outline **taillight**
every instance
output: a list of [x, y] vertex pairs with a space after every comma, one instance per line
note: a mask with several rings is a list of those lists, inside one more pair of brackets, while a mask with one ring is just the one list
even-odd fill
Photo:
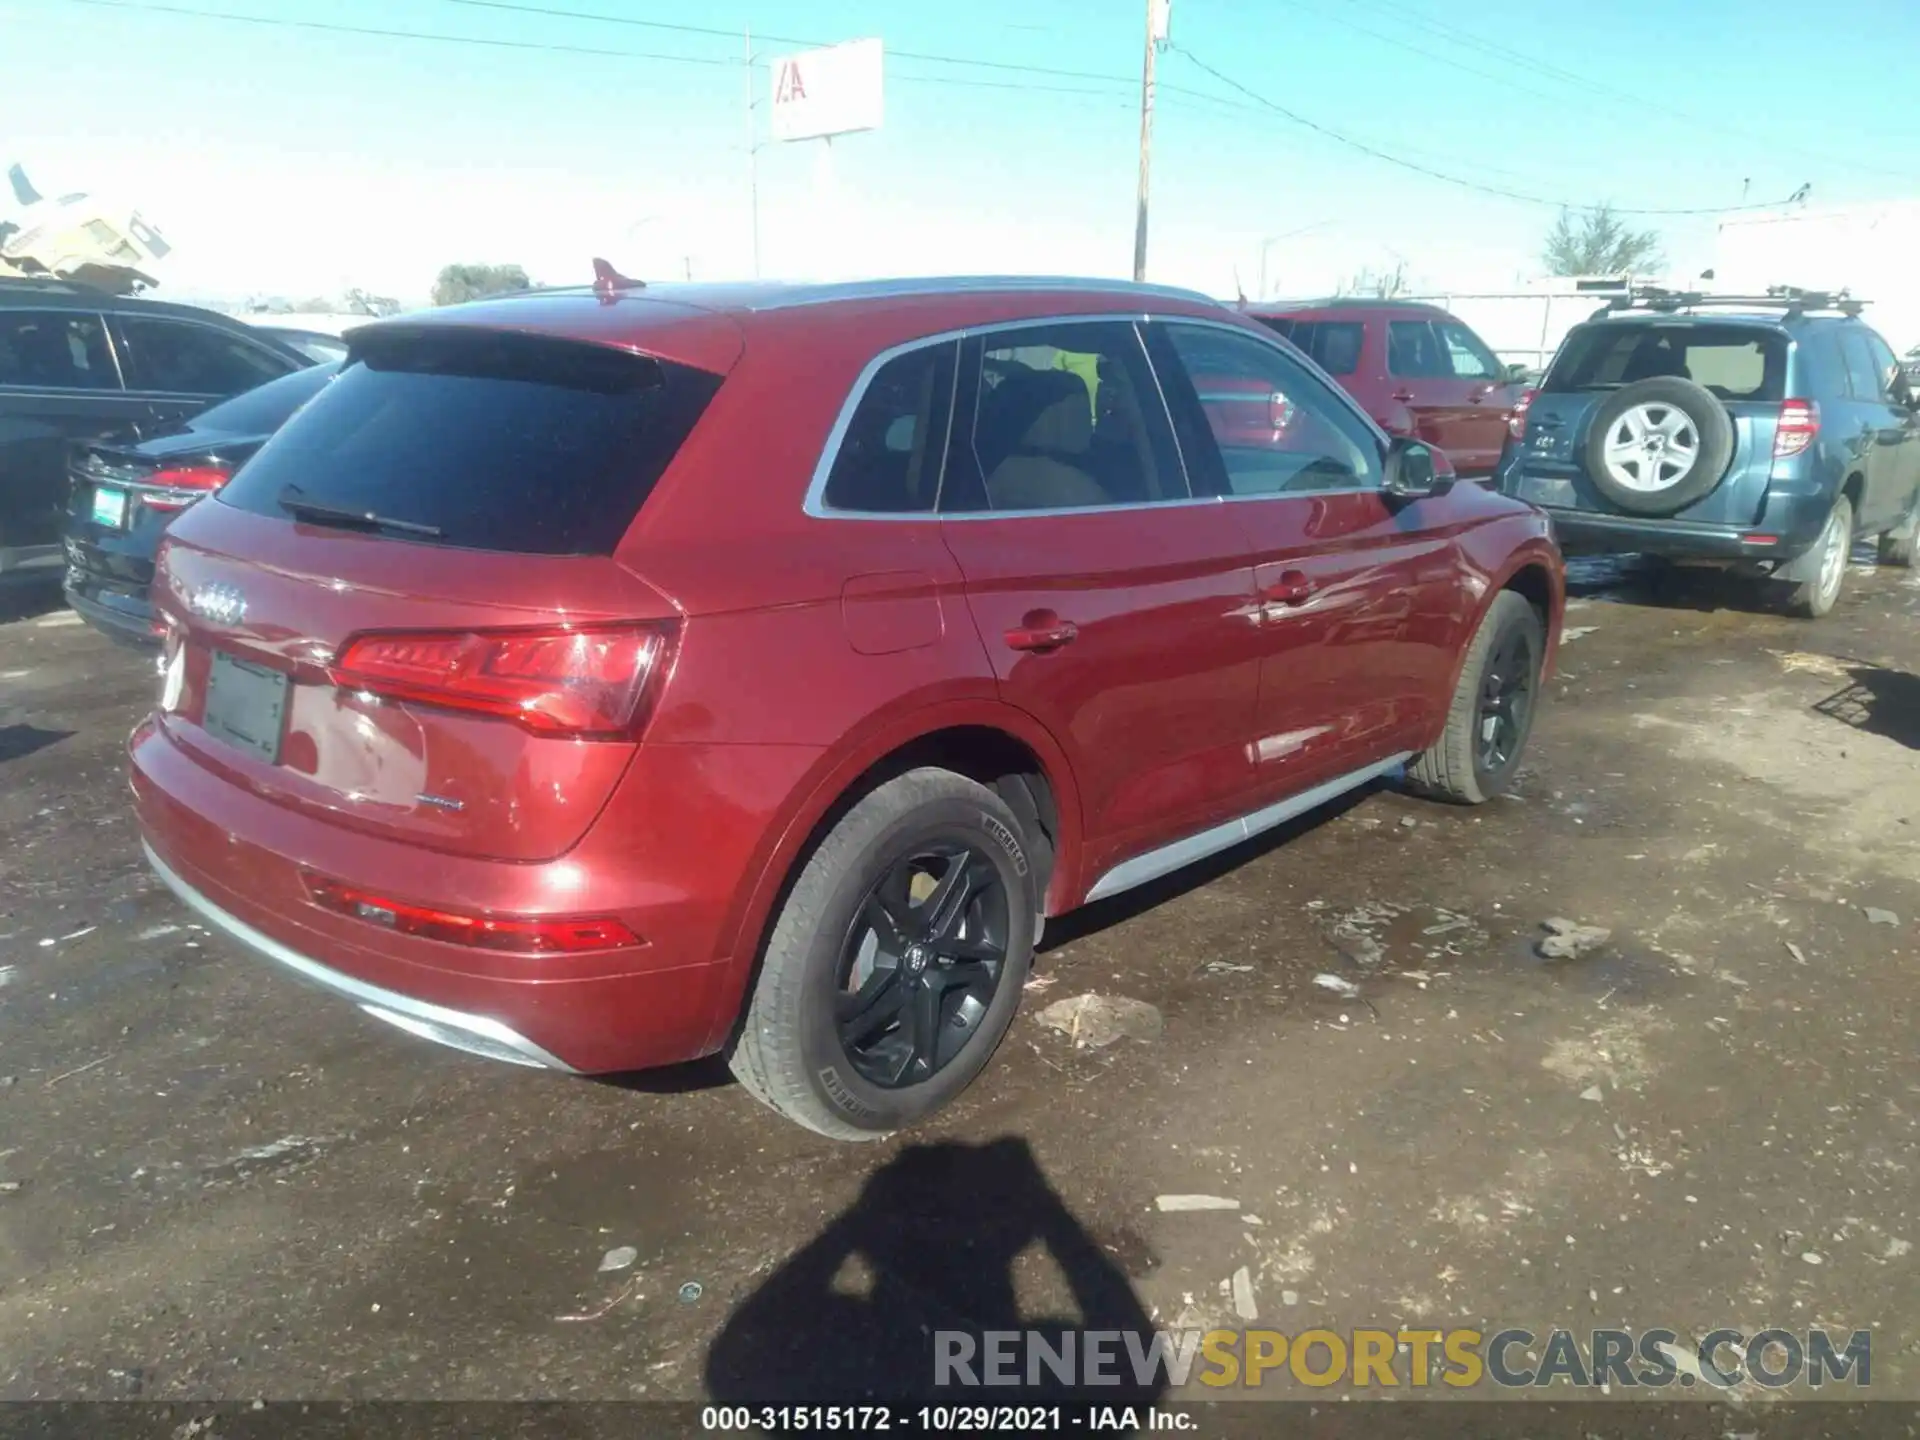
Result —
[[1524, 440], [1528, 412], [1538, 393], [1537, 389], [1528, 389], [1520, 396], [1508, 421], [1508, 430], [1511, 437], [1516, 440]]
[[625, 923], [614, 917], [506, 917], [455, 912], [419, 905], [347, 885], [308, 871], [301, 875], [311, 899], [323, 908], [401, 933], [479, 949], [525, 954], [572, 954], [638, 946], [642, 942]]
[[1820, 423], [1817, 401], [1790, 399], [1783, 402], [1780, 409], [1774, 440], [1773, 457], [1779, 459], [1802, 453], [1811, 445], [1818, 434]]
[[348, 639], [328, 672], [335, 686], [385, 697], [506, 718], [537, 734], [588, 739], [634, 739], [670, 663], [676, 629], [672, 621], [640, 624], [587, 624], [523, 630], [364, 633]]
[[170, 511], [182, 510], [224, 486], [231, 477], [232, 471], [222, 466], [187, 466], [161, 469], [141, 480], [141, 501], [151, 509]]

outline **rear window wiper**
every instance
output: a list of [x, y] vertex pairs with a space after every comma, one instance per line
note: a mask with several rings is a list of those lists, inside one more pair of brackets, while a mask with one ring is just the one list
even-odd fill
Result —
[[382, 516], [373, 511], [360, 511], [308, 499], [296, 485], [284, 485], [276, 498], [279, 506], [300, 519], [338, 526], [388, 530], [430, 538], [441, 538], [445, 534], [439, 526]]

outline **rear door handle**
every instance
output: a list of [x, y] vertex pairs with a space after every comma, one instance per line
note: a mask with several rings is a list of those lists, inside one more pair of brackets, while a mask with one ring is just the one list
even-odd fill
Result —
[[1283, 573], [1278, 580], [1261, 591], [1261, 599], [1268, 603], [1284, 605], [1299, 605], [1311, 598], [1315, 588], [1311, 579], [1302, 571], [1290, 570]]
[[1411, 403], [1416, 397], [1414, 393], [1404, 388], [1391, 393], [1391, 398], [1402, 403]]
[[1043, 653], [1056, 650], [1072, 642], [1079, 635], [1077, 626], [1049, 611], [1031, 612], [1024, 617], [1021, 624], [1010, 628], [1005, 633], [1005, 641], [1013, 650]]

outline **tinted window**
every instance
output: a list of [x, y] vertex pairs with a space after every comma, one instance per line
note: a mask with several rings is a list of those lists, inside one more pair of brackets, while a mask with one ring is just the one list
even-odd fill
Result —
[[1446, 378], [1452, 376], [1453, 371], [1433, 325], [1424, 321], [1392, 321], [1388, 327], [1388, 372], [1396, 377], [1419, 378]]
[[297, 486], [307, 501], [440, 528], [442, 544], [488, 550], [546, 554], [610, 554], [720, 385], [718, 376], [627, 352], [548, 338], [462, 330], [448, 333], [389, 332], [356, 352], [357, 358], [288, 422], [219, 495], [221, 501], [258, 514], [285, 515], [277, 500], [284, 486]]
[[102, 321], [98, 315], [51, 311], [0, 311], [0, 384], [65, 389], [118, 389], [119, 382]]
[[[1296, 322], [1270, 322], [1329, 374], [1340, 376], [1351, 375], [1359, 369], [1364, 327], [1358, 322], [1300, 321]], [[1280, 328], [1281, 323], [1290, 324], [1290, 330]]]
[[1501, 367], [1496, 357], [1472, 331], [1458, 322], [1442, 322], [1436, 327], [1444, 345], [1451, 372], [1456, 378], [1493, 379], [1500, 375]]
[[1601, 322], [1578, 327], [1568, 336], [1540, 388], [1549, 393], [1615, 388], [1652, 377], [1690, 378], [1724, 399], [1773, 401], [1784, 398], [1787, 340], [1783, 333], [1759, 327], [1705, 324]]
[[1200, 326], [1172, 324], [1152, 327], [1162, 333], [1190, 387], [1179, 393], [1199, 403], [1217, 459], [1216, 479], [1225, 493], [1236, 495], [1294, 493], [1376, 486], [1381, 479], [1381, 452], [1373, 432], [1318, 380], [1281, 350], [1253, 338]]
[[1171, 441], [1164, 408], [1134, 328], [1126, 323], [1063, 323], [986, 335], [977, 345], [977, 371], [969, 376], [940, 497], [942, 510], [1049, 510], [1146, 503], [1187, 497], [1185, 479]]
[[181, 321], [121, 316], [117, 321], [124, 344], [129, 388], [188, 394], [235, 395], [296, 369], [294, 363], [245, 338], [212, 326]]
[[915, 350], [887, 362], [874, 376], [858, 403], [834, 459], [824, 497], [830, 509], [887, 513], [927, 512], [935, 509], [953, 385], [956, 344], [946, 343]]
[[275, 431], [301, 406], [317, 394], [340, 369], [339, 363], [309, 367], [269, 382], [201, 412], [187, 423], [186, 428], [194, 431], [237, 436], [267, 435]]
[[1857, 399], [1886, 400], [1894, 396], [1899, 367], [1890, 348], [1878, 336], [1863, 328], [1849, 326], [1842, 333], [1842, 343], [1853, 394]]

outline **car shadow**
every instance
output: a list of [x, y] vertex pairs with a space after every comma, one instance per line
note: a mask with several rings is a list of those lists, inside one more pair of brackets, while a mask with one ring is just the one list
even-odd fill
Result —
[[1920, 750], [1920, 676], [1870, 664], [1848, 665], [1849, 684], [1812, 706], [1816, 712], [1860, 731], [1890, 739], [1910, 749]]
[[67, 603], [57, 573], [53, 578], [16, 581], [0, 585], [0, 625], [41, 617], [66, 609]]
[[[1138, 1378], [1123, 1335], [1130, 1332], [1144, 1355], [1152, 1340], [1152, 1322], [1120, 1267], [1078, 1221], [1045, 1177], [1025, 1139], [1010, 1136], [978, 1145], [948, 1142], [909, 1146], [871, 1175], [854, 1203], [762, 1282], [735, 1310], [707, 1352], [706, 1389], [720, 1405], [870, 1401], [1040, 1405], [1148, 1405], [1166, 1388], [1164, 1372]], [[1038, 1247], [1059, 1267], [1075, 1314], [1030, 1315], [1019, 1299]], [[987, 1385], [987, 1335], [990, 1330], [1038, 1336], [1053, 1355], [1073, 1354], [1066, 1379], [1022, 1343], [1009, 1352], [1013, 1384]], [[1086, 1383], [1084, 1331], [1114, 1332], [1103, 1371], [1119, 1383]]]
[[29, 724], [22, 723], [0, 726], [0, 764], [25, 757], [71, 737], [75, 732], [68, 730], [50, 730]]

